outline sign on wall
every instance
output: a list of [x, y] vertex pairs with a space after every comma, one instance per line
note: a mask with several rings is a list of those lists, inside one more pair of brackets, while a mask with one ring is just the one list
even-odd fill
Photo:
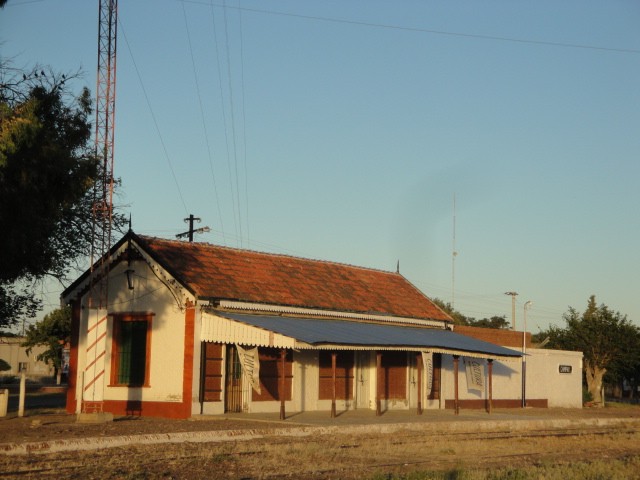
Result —
[[572, 372], [572, 366], [570, 365], [559, 365], [559, 373], [562, 374], [571, 374]]
[[465, 358], [464, 360], [466, 372], [467, 386], [468, 389], [482, 390], [484, 386], [484, 365], [479, 360], [471, 358]]

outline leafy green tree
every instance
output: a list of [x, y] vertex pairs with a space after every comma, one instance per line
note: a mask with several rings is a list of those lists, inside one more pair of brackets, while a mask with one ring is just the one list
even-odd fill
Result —
[[628, 347], [624, 354], [614, 358], [608, 367], [603, 381], [608, 385], [615, 385], [619, 386], [621, 390], [625, 382], [630, 388], [630, 398], [635, 398], [640, 379], [640, 329], [636, 328], [629, 328], [625, 334], [629, 337], [626, 339]]
[[479, 319], [481, 320], [470, 319], [469, 324], [471, 326], [486, 328], [501, 329], [510, 329], [510, 322], [507, 321], [505, 316], [495, 316], [488, 318]]
[[484, 328], [505, 329], [510, 328], [510, 323], [507, 321], [505, 316], [497, 316], [495, 315], [489, 318], [485, 318], [478, 320], [472, 317], [469, 317], [454, 309], [451, 304], [438, 298], [433, 298], [432, 301], [440, 308], [452, 317], [455, 325], [471, 326]]
[[568, 312], [563, 315], [566, 325], [565, 329], [553, 326], [545, 333], [550, 339], [548, 346], [552, 348], [559, 348], [567, 350], [582, 351], [584, 356], [584, 372], [588, 390], [596, 404], [602, 404], [602, 397], [601, 393], [605, 372], [616, 365], [631, 365], [639, 347], [640, 332], [638, 328], [629, 321], [626, 316], [612, 310], [604, 304], [597, 306], [595, 296], [591, 295], [585, 310], [581, 315], [576, 309], [570, 307]]
[[454, 309], [451, 303], [442, 300], [438, 298], [433, 298], [432, 302], [452, 317], [454, 325], [468, 325], [469, 323], [468, 319], [465, 315], [458, 311]]
[[[91, 99], [89, 91], [85, 87], [77, 97], [71, 93], [68, 82], [78, 78], [78, 74], [64, 75], [39, 67], [27, 72], [14, 68], [6, 61], [0, 64], [0, 232], [0, 251], [5, 252], [0, 257], [0, 327], [14, 325], [21, 316], [33, 317], [40, 307], [32, 286], [46, 277], [53, 277], [64, 283], [70, 271], [89, 255], [91, 246], [94, 191], [100, 191], [100, 166], [95, 156], [91, 138]], [[114, 215], [114, 227], [119, 228], [126, 223], [123, 215]]]
[[26, 331], [26, 338], [22, 345], [23, 347], [27, 347], [27, 354], [30, 353], [33, 347], [42, 345], [48, 348], [38, 355], [38, 360], [46, 362], [51, 362], [55, 369], [56, 374], [61, 371], [62, 365], [62, 356], [64, 345], [70, 340], [71, 330], [71, 310], [68, 306], [54, 310], [48, 314], [40, 321], [34, 325], [30, 325]]

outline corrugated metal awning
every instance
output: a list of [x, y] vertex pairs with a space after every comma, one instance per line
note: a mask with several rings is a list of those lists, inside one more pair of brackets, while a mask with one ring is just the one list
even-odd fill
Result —
[[342, 320], [316, 319], [262, 315], [254, 315], [226, 312], [202, 313], [203, 320], [201, 340], [206, 341], [285, 348], [310, 349], [391, 350], [425, 351], [481, 358], [515, 359], [522, 357], [520, 352], [449, 331], [441, 329], [367, 323]]

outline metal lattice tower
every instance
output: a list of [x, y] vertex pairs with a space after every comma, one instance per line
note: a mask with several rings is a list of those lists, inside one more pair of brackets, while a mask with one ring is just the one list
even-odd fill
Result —
[[96, 97], [95, 152], [99, 164], [99, 177], [94, 186], [94, 194], [90, 276], [89, 309], [87, 316], [86, 343], [86, 353], [87, 363], [82, 374], [82, 404], [81, 409], [83, 414], [103, 414], [104, 394], [106, 345], [109, 263], [108, 254], [111, 247], [111, 236], [113, 209], [113, 188], [115, 95], [116, 75], [117, 0], [99, 0], [98, 63]]
[[91, 269], [99, 268], [100, 273], [92, 278], [99, 277], [94, 286], [92, 296], [96, 308], [106, 308], [108, 295], [107, 285], [108, 263], [106, 256], [111, 246], [111, 233], [113, 206], [113, 194], [114, 178], [113, 174], [114, 158], [114, 133], [116, 78], [117, 9], [117, 0], [100, 0], [99, 5], [98, 65], [97, 72], [95, 140], [95, 152], [101, 168], [101, 181], [96, 183], [93, 211], [93, 224], [91, 258]]

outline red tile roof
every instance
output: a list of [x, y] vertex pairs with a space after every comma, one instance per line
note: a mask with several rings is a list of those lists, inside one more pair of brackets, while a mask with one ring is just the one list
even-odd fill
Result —
[[400, 274], [336, 263], [237, 249], [202, 243], [189, 243], [143, 236], [137, 236], [143, 247], [166, 269], [201, 299], [234, 300], [279, 305], [365, 313], [376, 313], [424, 319], [451, 320], [448, 316]]

